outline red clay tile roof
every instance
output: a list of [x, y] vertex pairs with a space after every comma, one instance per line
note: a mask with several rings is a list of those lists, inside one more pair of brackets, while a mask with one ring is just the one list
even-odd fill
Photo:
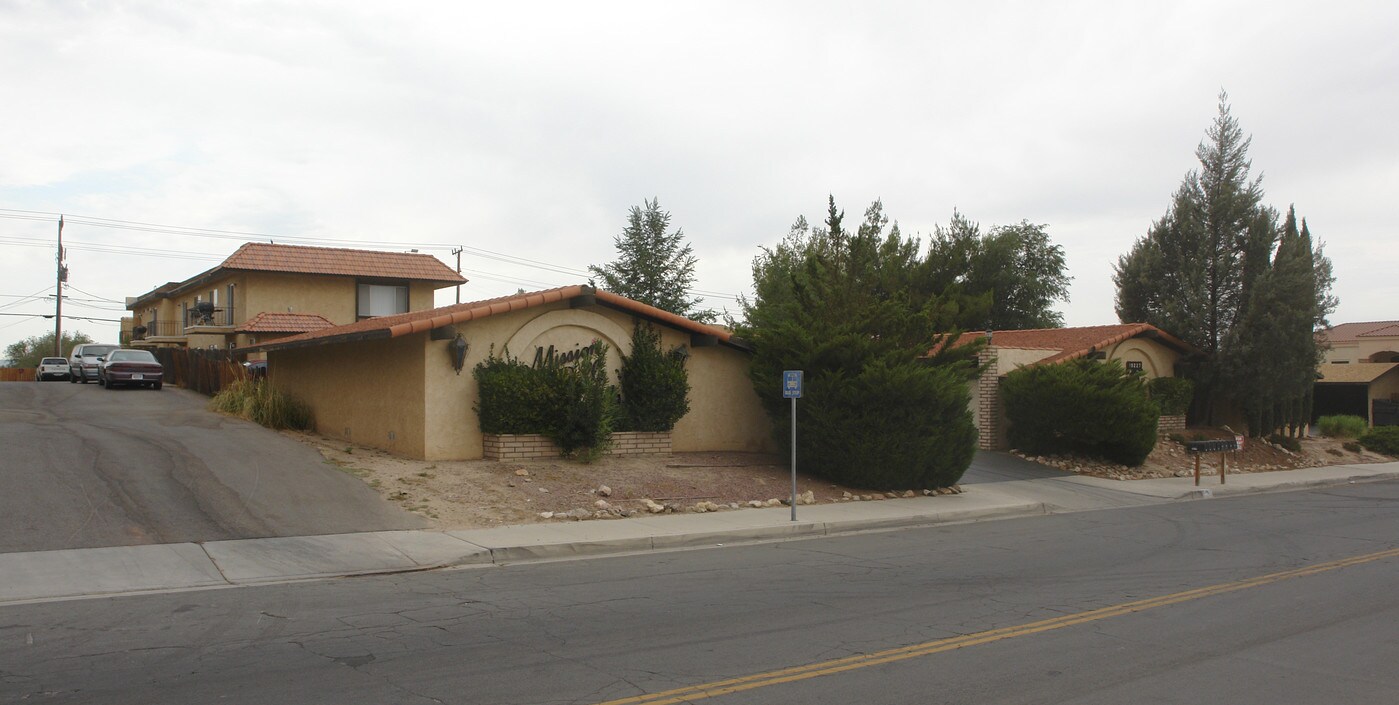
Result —
[[236, 333], [303, 333], [333, 327], [334, 323], [317, 314], [295, 313], [261, 312], [255, 316], [234, 329]]
[[441, 282], [444, 286], [467, 281], [435, 257], [427, 254], [255, 243], [246, 243], [221, 263], [220, 267], [230, 269], [294, 273], [373, 277]]
[[1355, 342], [1361, 338], [1399, 336], [1399, 321], [1377, 321], [1339, 324], [1323, 331], [1321, 335], [1331, 342]]
[[[1134, 337], [1150, 337], [1180, 352], [1195, 352], [1195, 347], [1149, 324], [1143, 323], [1124, 324], [1070, 328], [1038, 329], [993, 331], [991, 345], [1000, 348], [1050, 350], [1059, 352], [1036, 363], [1041, 364], [1052, 363], [1080, 357]], [[985, 331], [963, 333], [951, 346], [956, 347], [985, 337]]]
[[586, 296], [594, 296], [599, 304], [629, 312], [638, 316], [697, 334], [715, 336], [719, 342], [744, 349], [748, 346], [728, 330], [694, 321], [621, 296], [585, 285], [575, 285], [543, 291], [530, 292], [480, 301], [464, 303], [428, 310], [373, 318], [281, 339], [249, 348], [265, 351], [362, 340], [398, 337], [499, 314]]

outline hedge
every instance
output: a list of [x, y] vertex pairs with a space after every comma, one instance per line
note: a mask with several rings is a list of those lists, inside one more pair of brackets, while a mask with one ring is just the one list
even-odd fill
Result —
[[1125, 370], [1119, 361], [1102, 362], [1082, 358], [1058, 364], [1038, 365], [1019, 369], [1006, 376], [1001, 391], [1009, 423], [1008, 436], [1012, 447], [1034, 454], [1076, 454], [1103, 458], [1129, 466], [1141, 465], [1154, 447], [1160, 407], [1151, 399], [1141, 378]]

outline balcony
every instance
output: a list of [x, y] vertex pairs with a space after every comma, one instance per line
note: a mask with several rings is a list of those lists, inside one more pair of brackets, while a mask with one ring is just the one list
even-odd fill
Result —
[[225, 307], [213, 306], [206, 303], [188, 309], [185, 313], [185, 320], [184, 325], [185, 329], [196, 328], [231, 328], [243, 320], [239, 310], [235, 307]]
[[158, 320], [141, 322], [137, 320], [131, 331], [122, 331], [120, 344], [137, 346], [154, 344], [164, 342], [175, 342], [182, 341], [184, 336], [184, 327], [180, 320]]

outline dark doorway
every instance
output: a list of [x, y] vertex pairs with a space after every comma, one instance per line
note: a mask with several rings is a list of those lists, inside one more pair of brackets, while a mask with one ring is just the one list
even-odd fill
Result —
[[1337, 415], [1354, 415], [1369, 420], [1369, 385], [1365, 383], [1317, 383], [1314, 387], [1314, 401], [1312, 417], [1314, 423], [1320, 416]]

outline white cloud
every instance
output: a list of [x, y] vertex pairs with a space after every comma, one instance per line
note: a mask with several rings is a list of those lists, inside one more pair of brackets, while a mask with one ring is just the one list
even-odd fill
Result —
[[[1148, 7], [1130, 3], [877, 3], [528, 5], [311, 3], [0, 4], [0, 62], [10, 96], [4, 118], [10, 140], [0, 164], [0, 207], [296, 236], [440, 244], [439, 256], [458, 243], [580, 269], [606, 260], [629, 207], [655, 195], [689, 236], [701, 260], [699, 288], [737, 293], [746, 287], [757, 246], [776, 242], [799, 213], [819, 220], [828, 192], [852, 215], [878, 197], [906, 232], [928, 232], [957, 208], [985, 225], [1028, 220], [1045, 223], [1067, 254], [1075, 279], [1069, 324], [1113, 321], [1110, 265], [1164, 210], [1213, 114], [1216, 92], [1229, 89], [1235, 114], [1255, 137], [1252, 156], [1274, 206], [1296, 203], [1337, 264], [1340, 321], [1396, 317], [1391, 273], [1399, 261], [1383, 210], [1399, 176], [1399, 138], [1388, 122], [1399, 106], [1396, 8], [1384, 3], [1192, 3]], [[195, 273], [214, 261], [87, 253], [73, 249], [74, 285], [117, 299]], [[576, 278], [467, 256], [469, 298], [501, 295], [529, 282], [564, 284]], [[0, 294], [26, 294], [50, 282], [51, 252], [0, 242]], [[72, 239], [226, 255], [237, 243], [74, 226]], [[52, 238], [53, 224], [0, 218], [0, 236]], [[3, 318], [0, 342], [45, 331], [49, 322]]]

